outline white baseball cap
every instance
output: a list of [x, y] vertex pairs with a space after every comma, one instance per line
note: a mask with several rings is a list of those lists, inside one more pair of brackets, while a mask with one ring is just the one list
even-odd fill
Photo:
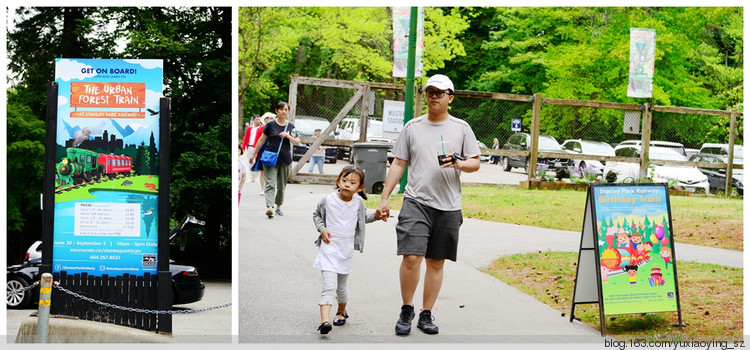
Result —
[[429, 85], [441, 90], [450, 90], [452, 94], [455, 91], [454, 86], [451, 80], [446, 76], [441, 74], [437, 74], [430, 77], [427, 82], [424, 88], [426, 90]]

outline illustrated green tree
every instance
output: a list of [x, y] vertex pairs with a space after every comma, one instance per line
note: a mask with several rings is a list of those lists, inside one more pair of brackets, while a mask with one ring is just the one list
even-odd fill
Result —
[[148, 174], [159, 174], [159, 160], [158, 153], [156, 147], [155, 140], [153, 131], [151, 133], [150, 140], [147, 151], [148, 159]]
[[145, 146], [145, 142], [141, 142], [141, 144], [137, 147], [136, 156], [133, 161], [133, 169], [136, 175], [148, 175], [148, 159], [147, 150]]

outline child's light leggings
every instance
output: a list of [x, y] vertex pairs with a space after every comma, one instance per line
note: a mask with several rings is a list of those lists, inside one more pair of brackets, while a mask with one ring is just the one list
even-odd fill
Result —
[[333, 305], [334, 299], [336, 296], [339, 304], [345, 304], [348, 300], [347, 284], [348, 274], [340, 274], [330, 271], [321, 271], [322, 279], [322, 288], [321, 297], [319, 305]]

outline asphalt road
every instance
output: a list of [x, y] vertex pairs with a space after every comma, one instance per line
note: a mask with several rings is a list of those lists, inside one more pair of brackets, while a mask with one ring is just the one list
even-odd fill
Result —
[[[364, 254], [355, 253], [354, 269], [348, 281], [350, 297], [348, 312], [351, 316], [344, 327], [335, 327], [328, 336], [320, 336], [316, 329], [320, 323], [318, 303], [320, 292], [320, 273], [312, 265], [317, 249], [312, 242], [318, 237], [312, 221], [312, 210], [319, 199], [333, 190], [330, 185], [289, 184], [283, 210], [286, 216], [269, 219], [264, 216], [263, 197], [253, 194], [242, 197], [239, 219], [239, 274], [238, 297], [239, 343], [315, 343], [348, 342], [356, 343], [489, 342], [558, 342], [569, 336], [574, 342], [602, 341], [597, 331], [577, 321], [571, 323], [556, 310], [480, 271], [485, 266], [500, 255], [539, 250], [552, 246], [569, 251], [576, 249], [580, 233], [532, 229], [516, 225], [502, 224], [466, 219], [462, 227], [458, 262], [446, 262], [443, 288], [433, 311], [436, 324], [441, 327], [439, 335], [424, 335], [417, 328], [414, 320], [412, 334], [407, 337], [395, 336], [394, 329], [401, 303], [397, 273], [401, 258], [395, 254], [395, 216], [387, 222], [368, 223]], [[414, 302], [417, 309], [421, 308], [421, 281]], [[520, 246], [512, 242], [523, 240]]]
[[[201, 312], [173, 315], [173, 336], [179, 343], [228, 343], [232, 341], [231, 335], [232, 327], [232, 306]], [[206, 291], [203, 299], [195, 303], [175, 306], [173, 310], [183, 310], [190, 309], [194, 310], [226, 304], [232, 302], [232, 290], [230, 282], [204, 281]], [[36, 309], [29, 309], [15, 310], [7, 309], [7, 343], [14, 343], [21, 323], [32, 314], [36, 313]]]

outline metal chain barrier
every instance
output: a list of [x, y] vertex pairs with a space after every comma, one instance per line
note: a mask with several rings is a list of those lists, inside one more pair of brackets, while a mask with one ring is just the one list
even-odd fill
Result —
[[66, 289], [59, 284], [59, 282], [55, 282], [52, 286], [63, 292], [77, 298], [93, 303], [97, 305], [115, 309], [125, 311], [135, 312], [160, 315], [161, 314], [183, 314], [200, 312], [213, 310], [231, 306], [231, 303], [215, 306], [189, 310], [149, 310], [126, 307], [107, 303], [87, 297]]
[[32, 284], [28, 286], [18, 290], [12, 291], [7, 291], [7, 296], [15, 295], [18, 294], [23, 293], [38, 286], [39, 286], [39, 281], [37, 281]]

